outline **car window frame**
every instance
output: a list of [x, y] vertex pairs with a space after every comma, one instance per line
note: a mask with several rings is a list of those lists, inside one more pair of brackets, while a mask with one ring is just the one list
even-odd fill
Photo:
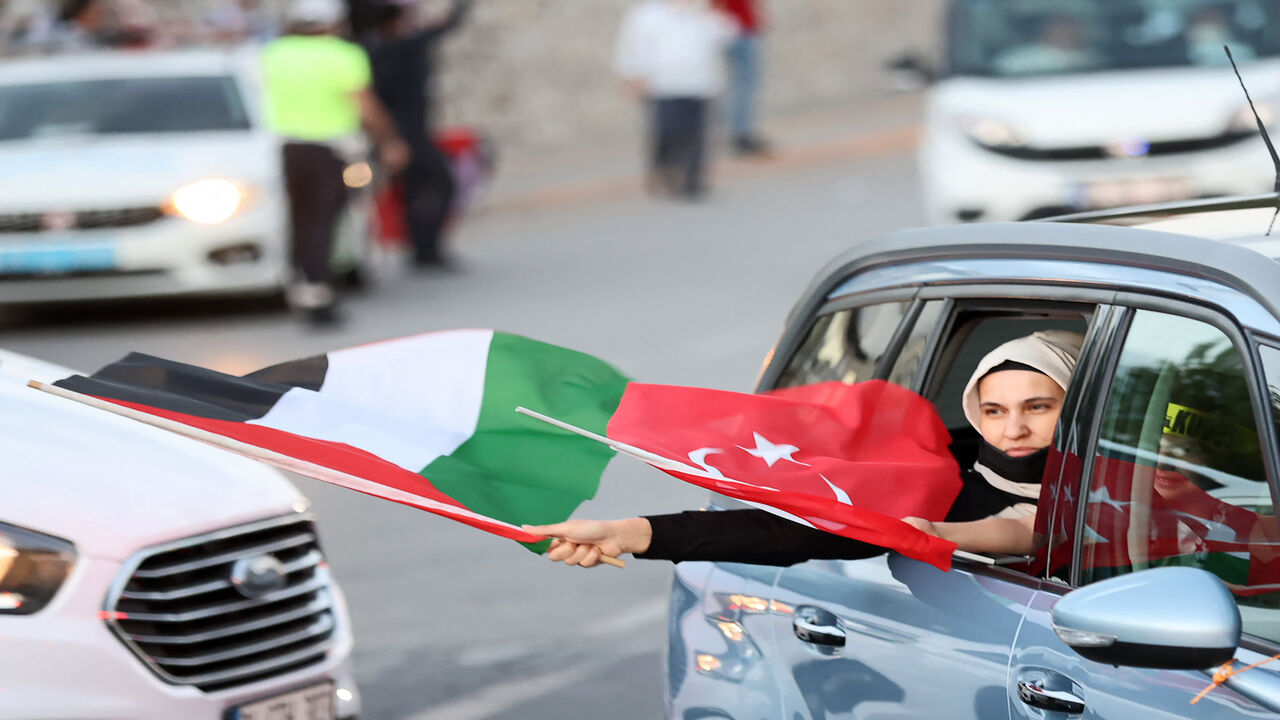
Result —
[[767, 360], [757, 378], [753, 392], [758, 393], [774, 389], [783, 371], [792, 361], [819, 318], [832, 313], [880, 304], [906, 301], [910, 304], [886, 346], [885, 352], [878, 362], [872, 378], [882, 378], [892, 366], [891, 358], [895, 360], [906, 341], [908, 335], [923, 307], [916, 288], [897, 288], [856, 293], [829, 300], [821, 304], [809, 315], [795, 320], [808, 320], [802, 325], [798, 322], [789, 323], [767, 356]]
[[[1280, 351], [1280, 340], [1262, 343], [1258, 335], [1240, 325], [1232, 316], [1217, 309], [1183, 301], [1128, 292], [1119, 292], [1113, 310], [1115, 317], [1101, 348], [1101, 354], [1089, 359], [1091, 378], [1086, 378], [1087, 395], [1080, 400], [1090, 402], [1093, 409], [1087, 419], [1078, 415], [1072, 421], [1087, 433], [1079, 455], [1081, 470], [1075, 493], [1074, 541], [1071, 548], [1070, 573], [1068, 579], [1046, 578], [1060, 593], [1081, 587], [1081, 564], [1085, 523], [1087, 514], [1087, 493], [1094, 479], [1094, 460], [1098, 451], [1106, 400], [1114, 383], [1116, 368], [1137, 311], [1142, 310], [1169, 314], [1204, 323], [1222, 332], [1241, 356], [1253, 408], [1254, 422], [1266, 450], [1261, 454], [1274, 508], [1280, 489], [1280, 460], [1277, 456], [1277, 430], [1269, 413], [1264, 413], [1261, 401], [1266, 382], [1258, 349], [1259, 344], [1268, 344]], [[1280, 652], [1280, 643], [1253, 635], [1243, 634], [1240, 646], [1266, 654]]]

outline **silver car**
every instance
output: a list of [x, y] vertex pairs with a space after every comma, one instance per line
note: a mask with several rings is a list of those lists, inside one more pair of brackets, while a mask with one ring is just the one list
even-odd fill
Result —
[[[959, 409], [964, 382], [986, 350], [1007, 339], [1050, 327], [1085, 333], [1081, 362], [1067, 394], [1038, 505], [1037, 530], [1051, 539], [1036, 557], [958, 555], [949, 573], [895, 554], [854, 561], [812, 561], [785, 568], [691, 561], [677, 565], [672, 588], [665, 707], [670, 718], [991, 718], [1273, 717], [1280, 709], [1280, 662], [1249, 670], [1192, 702], [1211, 683], [1214, 667], [1233, 658], [1242, 666], [1280, 653], [1280, 530], [1273, 504], [1280, 478], [1280, 241], [1266, 236], [1276, 198], [1263, 196], [1148, 213], [1104, 213], [1112, 222], [1045, 222], [941, 227], [901, 232], [860, 244], [821, 272], [794, 308], [759, 381], [759, 390], [833, 380], [888, 379], [932, 399], [953, 435], [953, 452], [963, 467], [973, 462], [977, 438]], [[734, 507], [734, 501], [716, 496], [712, 506]], [[1182, 486], [1162, 484], [1164, 477], [1184, 478]]]

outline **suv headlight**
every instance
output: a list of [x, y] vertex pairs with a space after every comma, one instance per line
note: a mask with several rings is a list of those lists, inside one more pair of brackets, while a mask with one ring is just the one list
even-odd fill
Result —
[[35, 613], [47, 605], [66, 578], [75, 559], [74, 545], [66, 540], [0, 522], [0, 615], [23, 615]]
[[247, 197], [245, 189], [231, 181], [223, 179], [205, 179], [187, 185], [172, 193], [169, 204], [173, 211], [185, 218], [201, 224], [217, 224], [229, 219], [241, 208]]
[[970, 139], [979, 145], [990, 148], [1006, 148], [1023, 146], [1024, 142], [1016, 131], [1009, 123], [992, 117], [974, 116], [957, 116], [955, 120], [957, 128]]

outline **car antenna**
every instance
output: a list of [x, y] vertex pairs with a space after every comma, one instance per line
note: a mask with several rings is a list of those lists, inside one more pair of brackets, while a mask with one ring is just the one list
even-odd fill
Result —
[[1280, 158], [1270, 138], [1265, 125], [1258, 113], [1244, 83], [1229, 46], [1224, 45], [1224, 49], [1247, 100], [1256, 122], [1260, 133], [1270, 155], [1276, 170], [1276, 177], [1273, 191], [1276, 195], [1276, 210], [1267, 229], [1266, 235], [1270, 235], [1275, 223], [1277, 216], [1280, 216]]

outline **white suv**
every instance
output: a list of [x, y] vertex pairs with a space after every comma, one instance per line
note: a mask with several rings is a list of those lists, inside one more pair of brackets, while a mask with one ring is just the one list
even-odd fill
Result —
[[51, 381], [71, 374], [70, 370], [0, 351], [0, 557], [0, 719], [33, 717], [240, 720], [284, 717], [312, 720], [355, 717], [360, 701], [350, 668], [352, 637], [344, 598], [330, 576], [305, 499], [280, 473], [248, 460], [25, 387], [28, 379]]

